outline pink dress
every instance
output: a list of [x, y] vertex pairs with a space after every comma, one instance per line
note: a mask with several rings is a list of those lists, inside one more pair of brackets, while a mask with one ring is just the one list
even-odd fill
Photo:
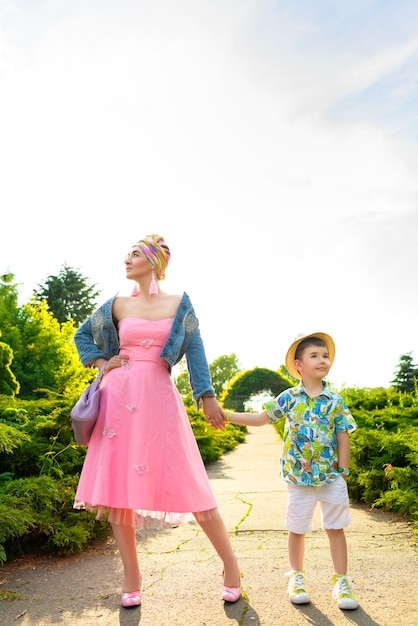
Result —
[[88, 448], [74, 503], [74, 508], [97, 510], [97, 519], [106, 514], [111, 522], [141, 526], [173, 524], [195, 520], [194, 512], [199, 521], [209, 519], [217, 506], [200, 453], [181, 397], [169, 374], [167, 362], [159, 356], [171, 329], [171, 318], [153, 321], [128, 316], [119, 321], [120, 354], [129, 356], [129, 365], [109, 370], [101, 382], [100, 411]]

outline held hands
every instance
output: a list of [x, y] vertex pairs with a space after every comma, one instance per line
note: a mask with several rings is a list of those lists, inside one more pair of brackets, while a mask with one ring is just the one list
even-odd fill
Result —
[[207, 420], [212, 427], [218, 430], [225, 428], [226, 416], [224, 412], [220, 406], [215, 396], [203, 396], [202, 400], [203, 406], [203, 411]]

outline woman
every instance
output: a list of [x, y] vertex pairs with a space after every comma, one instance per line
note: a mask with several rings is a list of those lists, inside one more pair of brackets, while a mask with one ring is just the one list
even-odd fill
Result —
[[224, 564], [223, 600], [234, 602], [240, 598], [240, 571], [224, 523], [220, 515], [182, 399], [170, 376], [171, 368], [186, 355], [193, 396], [198, 407], [202, 403], [204, 414], [211, 425], [217, 429], [225, 427], [225, 415], [215, 396], [197, 320], [188, 295], [170, 295], [160, 290], [159, 281], [163, 279], [171, 253], [163, 238], [157, 235], [149, 235], [133, 246], [125, 261], [127, 278], [137, 283], [131, 297], [112, 297], [79, 327], [75, 335], [75, 341], [83, 366], [101, 368], [105, 363], [105, 374], [101, 382], [100, 413], [89, 444], [76, 495], [74, 508], [97, 510], [97, 518], [108, 517], [123, 563], [124, 575], [121, 604], [126, 607], [141, 604], [141, 576], [136, 549], [135, 529], [146, 527], [153, 523], [163, 525], [196, 519], [213, 545]]

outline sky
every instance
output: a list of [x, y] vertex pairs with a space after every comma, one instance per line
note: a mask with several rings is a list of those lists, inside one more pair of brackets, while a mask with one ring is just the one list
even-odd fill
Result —
[[287, 349], [299, 333], [326, 332], [336, 341], [336, 358], [328, 378], [336, 386], [389, 387], [401, 355], [410, 352], [418, 362], [418, 294], [415, 277], [418, 266], [418, 4], [413, 0], [87, 0], [0, 0], [0, 275], [10, 271], [19, 285], [20, 304], [28, 302], [35, 289], [67, 263], [101, 291], [98, 304], [115, 294], [131, 292], [125, 277], [124, 259], [131, 246], [150, 232], [164, 236], [172, 254], [162, 289], [174, 293], [188, 292], [193, 302], [210, 362], [222, 355], [235, 354], [242, 369], [261, 367], [277, 370], [284, 362]]

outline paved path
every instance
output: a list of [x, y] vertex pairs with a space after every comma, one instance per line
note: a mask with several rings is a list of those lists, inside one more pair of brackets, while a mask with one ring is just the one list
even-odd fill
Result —
[[67, 559], [20, 560], [0, 568], [0, 591], [14, 591], [24, 596], [21, 600], [0, 600], [0, 625], [47, 626], [54, 624], [65, 626], [172, 626], [280, 626], [335, 626], [351, 624], [362, 626], [414, 626], [418, 625], [417, 598], [418, 565], [410, 527], [394, 516], [356, 506], [351, 507], [353, 522], [347, 530], [351, 573], [361, 607], [355, 611], [340, 611], [332, 600], [331, 565], [325, 533], [318, 528], [306, 540], [306, 568], [311, 604], [297, 608], [289, 602], [286, 595], [287, 535], [284, 527], [286, 488], [277, 475], [281, 445], [273, 426], [249, 429], [246, 442], [209, 467], [208, 472], [240, 562], [243, 596], [236, 604], [226, 604], [219, 599], [222, 582], [220, 561], [203, 533], [195, 525], [185, 525], [172, 529], [138, 533], [138, 546], [143, 572], [143, 603], [141, 608], [123, 610], [119, 605], [121, 577], [120, 562], [112, 541], [105, 549]]

